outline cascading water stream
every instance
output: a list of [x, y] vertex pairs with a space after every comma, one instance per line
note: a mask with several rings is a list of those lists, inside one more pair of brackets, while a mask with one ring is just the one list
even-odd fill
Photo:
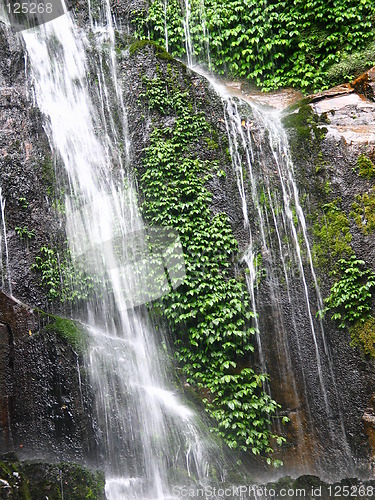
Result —
[[[102, 460], [107, 474], [107, 498], [115, 500], [135, 498], [171, 499], [171, 484], [177, 484], [180, 475], [203, 483], [208, 473], [209, 463], [204, 445], [205, 437], [197, 430], [193, 412], [180, 403], [166, 383], [166, 358], [159, 351], [155, 340], [156, 334], [153, 330], [145, 309], [141, 307], [144, 297], [142, 274], [145, 270], [145, 262], [136, 263], [135, 256], [146, 253], [144, 227], [138, 211], [136, 195], [131, 174], [122, 168], [126, 163], [117, 154], [115, 165], [120, 167], [120, 175], [113, 167], [113, 151], [126, 133], [126, 118], [122, 117], [118, 129], [111, 115], [111, 99], [115, 97], [119, 111], [124, 111], [117, 84], [114, 93], [108, 88], [103, 61], [95, 69], [99, 76], [101, 108], [98, 113], [91, 99], [86, 77], [92, 63], [85, 58], [89, 45], [84, 33], [75, 28], [68, 14], [43, 26], [23, 33], [29, 59], [37, 103], [47, 119], [46, 130], [55, 152], [59, 155], [69, 177], [70, 191], [66, 193], [67, 230], [73, 257], [82, 262], [87, 270], [95, 274], [97, 283], [96, 300], [89, 303], [86, 317], [89, 335], [86, 362], [96, 397], [96, 403], [103, 454]], [[109, 65], [116, 73], [114, 59]], [[107, 38], [111, 39], [111, 26]]]
[[[251, 104], [252, 121], [242, 119], [236, 104], [230, 97], [224, 96], [225, 113], [231, 126], [227, 128], [230, 143], [235, 143], [236, 157], [233, 162], [236, 172], [246, 168], [250, 184], [244, 189], [243, 174], [237, 176], [239, 190], [244, 210], [245, 227], [249, 226], [249, 204], [255, 209], [258, 236], [257, 240], [261, 242], [261, 255], [268, 260], [267, 267], [268, 278], [275, 288], [278, 279], [274, 271], [278, 266], [278, 257], [272, 247], [272, 231], [276, 231], [279, 248], [278, 254], [281, 258], [289, 302], [293, 304], [295, 299], [291, 294], [291, 283], [300, 280], [302, 291], [305, 301], [305, 316], [311, 335], [321, 395], [323, 399], [330, 440], [333, 447], [341, 451], [341, 464], [349, 473], [353, 472], [350, 449], [347, 441], [334, 374], [322, 323], [314, 318], [311, 308], [314, 298], [317, 302], [317, 310], [322, 309], [322, 301], [314, 269], [303, 210], [300, 203], [286, 134], [282, 126], [279, 113], [265, 110]], [[301, 344], [299, 339], [300, 329], [293, 315], [292, 324], [295, 341], [297, 345], [303, 374], [305, 398], [309, 414], [310, 427], [314, 429], [314, 418], [311, 414], [309, 396], [312, 392], [306, 380], [306, 374], [303, 368], [303, 356]], [[278, 345], [282, 352], [281, 359], [286, 360], [287, 371], [292, 374], [294, 370], [290, 355], [289, 338], [291, 334], [280, 324], [281, 341]], [[254, 236], [250, 235], [250, 245], [244, 259], [249, 268], [249, 276], [254, 276]], [[284, 314], [279, 304], [282, 294], [273, 290], [274, 299], [273, 303], [279, 310], [274, 316], [279, 319]], [[297, 270], [297, 275], [289, 272], [284, 258], [287, 252], [291, 255]], [[269, 173], [272, 168], [276, 169], [278, 186], [271, 187]], [[269, 222], [266, 209], [261, 206], [261, 191], [273, 215]], [[293, 376], [288, 380], [297, 395], [297, 386]], [[254, 128], [261, 129], [260, 139], [256, 141]], [[333, 415], [332, 404], [339, 413], [338, 423]], [[309, 272], [309, 279], [305, 269], [303, 253], [305, 253]], [[333, 399], [328, 393], [327, 384], [333, 385]], [[261, 346], [261, 363], [268, 372]], [[247, 282], [250, 288], [255, 286], [255, 280], [250, 278]], [[282, 212], [281, 221], [277, 220], [276, 211]], [[280, 234], [282, 233], [287, 240], [286, 249]], [[260, 166], [255, 175], [254, 166], [257, 162]], [[310, 291], [308, 281], [311, 277], [313, 286]], [[298, 424], [299, 438], [302, 425], [301, 420]], [[271, 153], [268, 157], [263, 149], [268, 148]], [[251, 295], [255, 297], [255, 290], [250, 289]], [[258, 342], [262, 344], [262, 331]], [[253, 152], [256, 146], [258, 159]], [[245, 162], [241, 161], [240, 148]], [[250, 190], [251, 202], [247, 197]], [[281, 190], [281, 198], [277, 199]], [[318, 469], [325, 467], [321, 464]]]
[[[291, 228], [295, 247], [306, 300], [306, 306], [309, 318], [315, 348], [319, 379], [329, 419], [328, 423], [331, 428], [332, 438], [341, 439], [343, 451], [346, 455], [347, 469], [349, 473], [354, 473], [354, 464], [351, 458], [350, 448], [347, 440], [335, 375], [334, 372], [332, 359], [328, 346], [322, 321], [320, 319], [317, 326], [312, 314], [310, 303], [312, 302], [307, 284], [298, 237], [296, 224], [294, 223], [291, 202], [295, 206], [298, 219], [298, 226], [302, 233], [305, 250], [307, 254], [307, 261], [314, 287], [313, 287], [318, 311], [324, 307], [314, 267], [304, 214], [301, 204], [295, 179], [293, 162], [290, 154], [288, 140], [285, 131], [282, 126], [280, 114], [276, 112], [268, 113], [261, 113], [258, 107], [253, 106], [253, 111], [259, 120], [262, 118], [269, 133], [269, 140], [273, 156], [277, 167], [282, 188], [285, 211]], [[339, 434], [331, 414], [332, 410], [325, 386], [326, 382], [323, 375], [322, 362], [323, 357], [328, 367], [329, 379], [333, 387], [334, 398], [339, 410]], [[320, 333], [324, 351], [320, 353], [317, 336]]]
[[[248, 246], [242, 257], [249, 271], [246, 278], [254, 312], [264, 309], [264, 304], [258, 302], [258, 265], [261, 258], [261, 266], [266, 268], [267, 280], [270, 284], [268, 299], [272, 304], [273, 329], [278, 333], [277, 341], [272, 344], [272, 349], [277, 351], [277, 359], [285, 366], [279, 369], [278, 375], [283, 381], [281, 386], [288, 387], [288, 392], [294, 394], [296, 407], [304, 404], [307, 410], [307, 419], [297, 413], [296, 432], [299, 443], [302, 472], [311, 470], [311, 444], [308, 452], [304, 451], [308, 438], [303, 428], [309, 428], [308, 433], [317, 437], [314, 410], [314, 398], [321, 399], [325, 417], [320, 420], [320, 427], [327, 426], [329, 442], [341, 457], [335, 463], [336, 470], [354, 473], [354, 467], [346, 435], [332, 361], [326, 340], [322, 322], [314, 317], [311, 306], [316, 300], [316, 310], [321, 309], [323, 304], [313, 264], [305, 219], [299, 198], [287, 137], [282, 125], [280, 112], [263, 109], [252, 103], [247, 103], [231, 97], [225, 87], [199, 69], [200, 74], [208, 79], [222, 99], [230, 153], [242, 207], [244, 226], [248, 233]], [[270, 372], [265, 353], [271, 349], [263, 342], [264, 318], [259, 317], [256, 322], [260, 364], [264, 372]], [[325, 463], [319, 446], [315, 449], [313, 462], [314, 470], [326, 474]], [[297, 347], [303, 390], [298, 390], [292, 351], [293, 344]], [[291, 313], [286, 319], [281, 299], [285, 294], [282, 283], [284, 281]], [[314, 360], [313, 366], [305, 367], [306, 348], [309, 344]], [[317, 373], [319, 390], [317, 395], [316, 383], [311, 381], [311, 370]], [[301, 330], [311, 333], [310, 340], [302, 341]], [[300, 308], [302, 298], [306, 307]], [[283, 274], [279, 275], [280, 261]], [[270, 393], [270, 385], [264, 388]]]
[[185, 17], [183, 21], [183, 25], [185, 37], [185, 46], [187, 62], [188, 68], [192, 68], [194, 60], [194, 49], [191, 35], [190, 30], [190, 19], [191, 15], [190, 6], [189, 0], [185, 0]]
[[7, 284], [10, 295], [12, 295], [11, 273], [10, 270], [8, 249], [7, 236], [6, 224], [5, 215], [5, 200], [2, 194], [2, 189], [0, 186], [0, 214], [1, 218], [0, 235], [0, 259], [1, 273], [2, 289], [5, 290]]

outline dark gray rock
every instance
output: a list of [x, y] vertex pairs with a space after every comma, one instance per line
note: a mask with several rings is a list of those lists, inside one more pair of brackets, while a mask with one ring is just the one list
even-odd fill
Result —
[[[9, 261], [7, 269], [3, 251], [1, 264], [5, 272], [6, 291], [13, 293], [19, 299], [33, 306], [47, 308], [47, 297], [40, 283], [40, 275], [31, 269], [40, 248], [64, 239], [64, 231], [61, 226], [60, 215], [51, 205], [56, 195], [55, 168], [47, 138], [44, 131], [40, 111], [33, 106], [30, 85], [25, 76], [25, 61], [23, 49], [19, 37], [12, 33], [11, 29], [0, 23], [0, 112], [0, 186], [5, 204], [5, 222], [7, 234]], [[29, 237], [25, 234], [21, 237], [16, 228], [29, 231]]]
[[0, 292], [0, 341], [1, 345], [0, 368], [0, 397], [1, 401], [0, 428], [0, 453], [16, 451], [21, 458], [36, 458], [55, 461], [59, 460], [92, 463], [96, 460], [97, 446], [96, 430], [92, 407], [92, 397], [81, 358], [61, 335], [59, 331], [51, 327], [44, 329], [42, 325], [50, 321], [45, 315], [41, 316], [29, 308]]

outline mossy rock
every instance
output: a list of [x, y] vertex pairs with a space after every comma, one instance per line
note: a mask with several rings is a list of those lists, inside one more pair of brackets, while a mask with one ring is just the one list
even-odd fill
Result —
[[130, 56], [134, 55], [139, 51], [146, 47], [151, 47], [153, 48], [155, 52], [155, 56], [159, 58], [160, 59], [169, 60], [173, 60], [174, 58], [162, 47], [156, 43], [152, 41], [148, 40], [138, 40], [131, 45], [129, 49]]
[[368, 355], [373, 358], [375, 357], [375, 318], [371, 315], [367, 320], [363, 322], [359, 321], [350, 329], [351, 339], [351, 345], [354, 347], [359, 347], [364, 354]]
[[362, 230], [363, 234], [368, 235], [374, 232], [375, 228], [375, 187], [369, 193], [360, 194], [355, 196], [355, 201], [352, 205], [352, 209], [350, 213], [359, 228]]
[[358, 158], [357, 163], [358, 175], [365, 178], [370, 179], [374, 177], [375, 177], [375, 166], [371, 159], [366, 156], [367, 155], [361, 154]]
[[283, 119], [283, 124], [289, 133], [291, 147], [301, 148], [301, 142], [320, 143], [324, 138], [328, 130], [323, 125], [327, 123], [327, 116], [324, 114], [320, 116], [315, 114], [310, 104], [311, 100], [306, 98], [299, 101], [286, 109], [288, 114]]
[[339, 198], [322, 206], [322, 211], [315, 214], [315, 223], [313, 227], [314, 240], [313, 251], [314, 264], [320, 267], [328, 269], [333, 273], [335, 264], [338, 258], [351, 255], [353, 251], [350, 245], [352, 238], [349, 221], [345, 213], [340, 207], [341, 199]]
[[64, 318], [58, 316], [41, 313], [47, 321], [47, 323], [43, 329], [47, 331], [53, 332], [61, 338], [63, 338], [77, 353], [81, 353], [85, 349], [86, 345], [86, 333], [83, 327], [77, 322]]
[[0, 464], [0, 498], [11, 498], [14, 500], [39, 500], [46, 497], [50, 500], [60, 500], [64, 499], [75, 500], [105, 500], [105, 495], [104, 491], [105, 483], [104, 473], [97, 471], [92, 471], [79, 465], [66, 463], [52, 464], [37, 462], [20, 462], [3, 460]]

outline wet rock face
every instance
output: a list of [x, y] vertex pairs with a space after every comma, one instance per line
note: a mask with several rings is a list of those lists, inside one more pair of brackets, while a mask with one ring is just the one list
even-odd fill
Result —
[[92, 398], [81, 359], [66, 342], [51, 329], [43, 330], [40, 325], [41, 318], [26, 307], [0, 292], [0, 398], [1, 402], [0, 427], [0, 454], [14, 450], [23, 458], [38, 458], [48, 460], [59, 460], [87, 462], [94, 461], [96, 454], [96, 439], [92, 407]]
[[[63, 215], [57, 210], [55, 200], [62, 194], [55, 176], [55, 166], [47, 138], [43, 128], [43, 118], [38, 109], [33, 106], [30, 83], [25, 76], [25, 58], [20, 38], [13, 34], [4, 24], [0, 23], [0, 186], [3, 200], [9, 260], [7, 262], [3, 245], [0, 265], [5, 290], [29, 306], [0, 293], [0, 453], [15, 449], [22, 458], [29, 457], [55, 460], [94, 461], [96, 456], [96, 438], [92, 408], [92, 397], [81, 357], [75, 353], [71, 346], [52, 329], [43, 330], [42, 326], [47, 321], [31, 310], [36, 306], [46, 310], [61, 308], [48, 301], [45, 290], [41, 285], [41, 275], [32, 267], [41, 248], [58, 244], [65, 239], [65, 233]], [[4, 235], [2, 231], [2, 243], [4, 246]]]
[[375, 394], [373, 394], [365, 411], [362, 418], [363, 423], [366, 435], [367, 435], [369, 443], [371, 450], [372, 456], [375, 457]]
[[[314, 143], [313, 134], [306, 139], [299, 136], [297, 129], [289, 128], [289, 132], [300, 196], [306, 198], [303, 206], [309, 227], [311, 245], [319, 245], [322, 253], [327, 242], [320, 241], [314, 232], [314, 225], [324, 225], [324, 206], [336, 200], [339, 212], [347, 218], [351, 236], [350, 245], [357, 257], [364, 260], [367, 268], [375, 270], [375, 256], [374, 233], [370, 232], [366, 234], [356, 224], [351, 213], [355, 197], [370, 192], [375, 180], [359, 176], [357, 163], [360, 154], [373, 159], [375, 142], [374, 129], [375, 104], [369, 100], [348, 89], [335, 89], [314, 97], [311, 105], [318, 118], [326, 122], [318, 124], [320, 129], [327, 129], [320, 142]], [[338, 322], [332, 321], [329, 312], [324, 320], [324, 329], [329, 351], [347, 438], [357, 465], [365, 475], [368, 470], [374, 441], [373, 424], [373, 405], [370, 401], [372, 396], [375, 379], [375, 365], [373, 360], [358, 349], [350, 345], [351, 339], [349, 329], [338, 329]], [[325, 247], [327, 259], [325, 266], [315, 261], [315, 268], [323, 298], [330, 294], [330, 289], [337, 278], [332, 271], [338, 259], [345, 256], [344, 254], [329, 257], [329, 247]], [[340, 418], [336, 407], [333, 413], [334, 418]], [[328, 383], [329, 394], [333, 391], [332, 383]], [[328, 441], [324, 446], [330, 446]]]
[[[290, 293], [296, 303], [291, 305], [286, 287], [282, 285], [283, 275], [281, 257], [272, 258], [264, 253], [262, 263], [271, 279], [262, 280], [257, 291], [258, 312], [265, 356], [271, 380], [271, 394], [282, 406], [282, 410], [291, 418], [291, 422], [285, 429], [289, 445], [278, 456], [285, 462], [285, 470], [297, 475], [304, 471], [321, 471], [325, 477], [337, 477], [348, 473], [344, 465], [351, 453], [355, 456], [356, 464], [364, 475], [368, 474], [369, 448], [362, 417], [372, 393], [375, 376], [373, 363], [351, 347], [349, 333], [339, 331], [336, 324], [327, 318], [324, 325], [326, 338], [333, 362], [333, 378], [328, 363], [322, 368], [327, 396], [332, 403], [329, 419], [317, 371], [316, 353], [306, 308], [306, 302], [298, 267], [290, 284]], [[336, 197], [340, 197], [345, 211], [349, 214], [355, 193], [366, 188], [366, 180], [362, 179], [352, 170], [364, 145], [357, 142], [350, 146], [340, 134], [338, 138], [329, 133], [316, 145], [302, 137], [294, 130], [289, 129], [295, 163], [295, 173], [305, 215], [310, 226], [309, 231], [311, 244], [316, 210]], [[153, 46], [145, 46], [132, 56], [123, 55], [121, 63], [133, 150], [133, 163], [142, 174], [142, 159], [153, 126], [170, 126], [170, 117], [157, 115], [141, 107], [142, 77], [153, 78], [157, 75], [157, 69], [172, 64], [179, 69], [178, 81], [192, 83], [191, 91], [196, 97], [205, 95], [207, 101], [200, 108], [218, 134], [221, 149], [227, 147], [222, 103], [203, 79], [180, 66], [156, 56]], [[354, 121], [352, 117], [355, 110], [363, 127], [371, 126], [373, 110], [368, 101], [364, 101], [350, 90], [337, 88], [329, 95], [316, 99], [313, 106], [322, 106], [323, 101], [328, 108], [320, 110], [321, 119], [317, 127], [338, 127]], [[248, 244], [248, 233], [244, 231], [243, 216], [235, 178], [230, 161], [223, 155], [220, 166], [226, 173], [225, 183], [210, 180], [208, 187], [212, 193], [212, 213], [222, 211], [228, 214], [242, 252]], [[353, 227], [353, 247], [358, 256], [369, 262], [375, 262], [375, 247]], [[309, 262], [304, 262], [311, 303], [312, 318], [316, 321], [317, 341], [321, 353], [325, 351], [318, 321], [314, 318], [318, 308]], [[336, 455], [342, 435], [332, 436], [331, 427], [340, 428], [340, 415], [342, 415], [351, 451], [346, 450], [339, 459]], [[328, 295], [333, 278], [327, 269], [316, 269], [324, 298]], [[339, 99], [347, 95], [351, 98], [350, 108], [330, 114], [334, 99]], [[241, 112], [256, 128], [254, 136], [264, 143], [264, 130], [248, 115], [249, 111], [245, 105]], [[269, 159], [263, 166], [272, 186], [278, 174], [270, 169], [273, 164], [272, 152], [268, 150]], [[259, 235], [256, 210], [249, 205], [253, 234]], [[324, 184], [330, 177], [331, 195], [325, 195]], [[277, 249], [279, 245], [274, 231], [273, 247]], [[280, 286], [276, 290], [274, 279], [279, 280]], [[201, 159], [206, 159], [206, 152], [201, 152]], [[289, 333], [293, 330], [298, 333], [294, 337]], [[332, 124], [326, 123], [332, 115]], [[306, 384], [309, 392], [306, 398]]]
[[13, 34], [4, 24], [0, 23], [0, 124], [0, 186], [5, 207], [5, 216], [9, 261], [6, 261], [3, 247], [1, 267], [6, 290], [28, 304], [45, 308], [47, 303], [45, 292], [40, 285], [40, 277], [31, 268], [41, 247], [49, 245], [51, 241], [63, 238], [59, 213], [52, 208], [54, 189], [54, 166], [51, 159], [51, 154], [47, 139], [43, 129], [40, 112], [33, 106], [29, 89], [30, 85], [25, 79], [25, 60], [20, 38]]

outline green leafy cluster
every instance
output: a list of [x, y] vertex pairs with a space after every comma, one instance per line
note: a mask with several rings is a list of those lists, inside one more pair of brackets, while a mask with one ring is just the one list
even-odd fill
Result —
[[322, 206], [322, 213], [317, 214], [315, 223], [313, 227], [314, 238], [315, 240], [313, 247], [313, 255], [315, 263], [321, 267], [329, 269], [334, 269], [334, 264], [338, 257], [349, 256], [354, 252], [350, 245], [352, 238], [348, 217], [340, 208], [341, 199], [339, 198]]
[[32, 269], [41, 275], [41, 285], [47, 289], [48, 298], [51, 302], [58, 300], [62, 302], [75, 302], [88, 299], [95, 287], [95, 278], [87, 274], [83, 269], [79, 269], [77, 266], [73, 266], [69, 251], [62, 252], [62, 256], [60, 256], [58, 251], [54, 248], [43, 246], [35, 259]]
[[25, 226], [21, 227], [15, 227], [15, 232], [17, 233], [21, 240], [26, 239], [26, 240], [35, 238], [36, 235], [35, 230], [30, 230]]
[[371, 234], [375, 229], [375, 187], [370, 192], [362, 194], [355, 195], [355, 201], [352, 205], [352, 210], [350, 214], [354, 219], [357, 225], [362, 231], [366, 235]]
[[[150, 37], [159, 44], [168, 47], [168, 51], [175, 57], [186, 57], [186, 26], [187, 20], [196, 62], [209, 62], [216, 71], [248, 79], [267, 90], [290, 85], [303, 89], [320, 89], [326, 87], [341, 71], [337, 64], [345, 62], [351, 54], [363, 51], [369, 68], [374, 62], [374, 57], [371, 61], [372, 52], [366, 49], [374, 39], [375, 5], [372, 0], [343, 0], [339, 2], [320, 0], [212, 0], [190, 0], [190, 16], [183, 4], [175, 0], [153, 0], [146, 16], [139, 15], [134, 19], [139, 37]], [[352, 79], [355, 65], [344, 76]], [[334, 64], [336, 69], [327, 76]]]
[[325, 308], [319, 314], [323, 317], [330, 309], [335, 311], [331, 319], [340, 321], [339, 328], [344, 328], [347, 326], [358, 322], [363, 323], [370, 317], [372, 301], [372, 290], [375, 285], [375, 274], [370, 270], [365, 268], [365, 262], [353, 255], [347, 259], [341, 259], [338, 261], [340, 268], [340, 279], [334, 283], [331, 289], [331, 294], [324, 300]]
[[252, 339], [254, 332], [251, 322], [254, 315], [251, 311], [249, 295], [244, 284], [230, 275], [230, 258], [238, 251], [237, 242], [234, 237], [226, 214], [220, 213], [212, 216], [209, 206], [212, 196], [205, 186], [214, 171], [223, 176], [216, 160], [204, 161], [199, 158], [198, 149], [207, 146], [204, 138], [209, 136], [210, 128], [203, 114], [195, 109], [189, 97], [189, 87], [185, 82], [185, 87], [176, 83], [178, 77], [169, 64], [167, 72], [160, 71], [154, 79], [144, 78], [145, 91], [140, 98], [151, 110], [168, 117], [169, 126], [155, 127], [150, 137], [150, 145], [145, 149], [144, 172], [140, 179], [140, 187], [144, 198], [143, 213], [150, 226], [173, 227], [179, 233], [184, 255], [186, 275], [183, 284], [162, 298], [154, 307], [160, 308], [176, 335], [176, 355], [189, 384], [193, 386], [203, 398], [207, 411], [217, 422], [216, 431], [230, 447], [268, 456], [272, 452], [271, 440], [275, 439], [282, 444], [283, 438], [274, 435], [271, 430], [272, 418], [279, 406], [261, 389], [266, 376], [256, 374], [249, 364], [249, 355], [253, 350]]

